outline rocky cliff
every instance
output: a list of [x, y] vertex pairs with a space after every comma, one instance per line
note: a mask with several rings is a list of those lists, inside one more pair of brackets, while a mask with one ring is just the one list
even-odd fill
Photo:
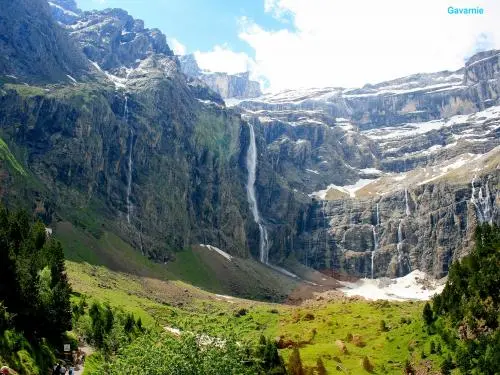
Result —
[[[247, 233], [254, 230], [254, 223], [249, 219], [245, 191], [246, 171], [244, 167], [244, 153], [248, 131], [239, 116], [225, 108], [219, 96], [207, 89], [188, 82], [165, 41], [165, 36], [157, 31], [145, 29], [143, 24], [120, 10], [106, 10], [101, 12], [79, 13], [79, 18], [64, 31], [53, 25], [66, 38], [62, 46], [76, 42], [75, 56], [88, 64], [92, 79], [84, 81], [75, 75], [61, 85], [24, 84], [27, 74], [20, 68], [0, 72], [0, 118], [2, 199], [10, 204], [36, 201], [33, 209], [47, 222], [60, 219], [70, 220], [98, 236], [104, 227], [119, 234], [145, 255], [157, 260], [167, 260], [175, 251], [191, 244], [209, 243], [244, 257], [248, 256]], [[0, 18], [3, 23], [8, 18], [17, 23], [17, 13], [1, 13]], [[39, 31], [36, 25], [26, 24], [27, 32], [35, 34]], [[53, 8], [63, 7], [63, 2], [54, 2]], [[17, 78], [8, 77], [5, 73], [14, 74]]]
[[0, 25], [0, 74], [15, 80], [19, 78], [28, 83], [71, 82], [69, 75], [83, 80], [89, 73], [89, 64], [67, 38], [64, 32], [52, 19], [49, 5], [43, 0], [21, 0], [17, 1], [1, 0], [0, 5], [1, 10]]
[[[476, 221], [498, 222], [498, 173], [500, 110], [499, 51], [490, 51], [473, 56], [459, 71], [415, 75], [357, 89], [330, 88], [283, 92], [241, 102], [239, 107], [243, 114], [262, 134], [261, 173], [258, 180], [262, 207], [274, 240], [270, 256], [276, 259], [293, 254], [305, 264], [321, 269], [339, 271], [361, 276], [401, 276], [417, 268], [439, 276], [446, 274], [449, 264], [468, 250]], [[276, 199], [284, 191], [290, 192], [293, 202], [302, 202], [291, 209]], [[299, 206], [295, 221], [292, 211]]]
[[219, 72], [212, 72], [202, 71], [199, 67], [193, 54], [184, 56], [179, 56], [182, 70], [186, 75], [194, 79], [198, 79], [207, 85], [211, 89], [219, 94], [225, 99], [235, 98], [239, 99], [254, 98], [262, 95], [259, 82], [250, 80], [248, 72], [236, 74], [230, 74]]
[[[144, 254], [158, 261], [167, 261], [181, 247], [202, 243], [214, 245], [232, 254], [258, 258], [262, 232], [250, 211], [247, 191], [250, 124], [255, 132], [256, 178], [255, 193], [261, 222], [268, 232], [270, 262], [279, 264], [291, 257], [317, 269], [370, 277], [402, 275], [417, 268], [439, 276], [446, 274], [450, 262], [468, 251], [477, 221], [499, 222], [498, 182], [500, 106], [499, 51], [481, 52], [458, 71], [415, 75], [356, 89], [329, 88], [289, 91], [242, 101], [237, 107], [227, 109], [221, 97], [259, 95], [245, 74], [235, 78], [209, 73], [191, 77], [198, 67], [174, 56], [162, 34], [118, 9], [81, 13], [72, 0], [55, 0], [29, 10], [25, 1], [3, 5], [0, 22], [9, 37], [1, 39], [0, 94], [0, 195], [8, 203], [36, 202], [30, 208], [46, 221], [69, 220], [99, 236], [103, 228], [114, 231]], [[28, 48], [18, 47], [19, 39], [28, 36], [36, 44]], [[28, 14], [34, 22], [24, 22]]]

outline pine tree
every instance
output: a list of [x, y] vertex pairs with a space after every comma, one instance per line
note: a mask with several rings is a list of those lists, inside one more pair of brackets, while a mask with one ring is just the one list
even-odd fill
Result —
[[433, 312], [431, 307], [429, 303], [427, 301], [426, 303], [423, 310], [423, 318], [426, 324], [429, 325], [433, 322]]

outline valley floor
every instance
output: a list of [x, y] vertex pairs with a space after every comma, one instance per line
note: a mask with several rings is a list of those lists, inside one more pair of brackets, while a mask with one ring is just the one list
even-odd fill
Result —
[[[293, 346], [299, 347], [302, 360], [305, 366], [315, 366], [317, 359], [321, 358], [330, 374], [340, 373], [357, 374], [368, 373], [363, 367], [363, 358], [367, 357], [375, 374], [401, 374], [406, 360], [421, 368], [423, 374], [432, 372], [432, 360], [439, 364], [439, 355], [429, 353], [430, 340], [421, 317], [423, 302], [415, 301], [369, 301], [360, 297], [348, 297], [335, 290], [326, 291], [290, 279], [286, 287], [290, 296], [299, 295], [297, 299], [292, 298], [281, 303], [266, 302], [232, 297], [231, 288], [219, 277], [213, 275], [214, 266], [203, 262], [203, 253], [193, 250], [180, 255], [185, 268], [176, 267], [177, 261], [170, 265], [153, 264], [134, 252], [118, 239], [108, 234], [97, 240], [68, 224], [57, 227], [56, 232], [68, 253], [67, 269], [74, 290], [93, 300], [109, 303], [141, 318], [146, 326], [169, 330], [173, 335], [189, 332], [215, 338], [234, 337], [238, 340], [256, 343], [261, 335], [277, 341], [282, 357], [287, 361]], [[113, 271], [109, 265], [125, 256], [118, 258], [112, 253], [118, 249], [125, 255], [128, 266], [136, 269], [123, 270], [115, 262]], [[96, 255], [108, 257], [103, 263], [109, 266], [98, 265]], [[238, 289], [262, 293], [262, 289], [247, 289], [239, 284]], [[90, 364], [84, 374], [89, 375], [94, 373]], [[235, 265], [221, 263], [216, 267], [235, 267]], [[196, 277], [190, 272], [190, 268], [196, 270]], [[228, 261], [222, 256], [218, 255], [223, 263]], [[258, 272], [253, 264], [249, 269]], [[209, 254], [212, 261], [216, 254]], [[199, 284], [202, 288], [190, 285]], [[239, 269], [244, 266], [238, 262]]]

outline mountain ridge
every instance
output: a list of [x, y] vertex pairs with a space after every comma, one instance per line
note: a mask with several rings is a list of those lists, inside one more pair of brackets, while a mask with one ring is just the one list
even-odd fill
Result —
[[[259, 258], [259, 224], [265, 225], [269, 234], [269, 261], [280, 265], [290, 258], [327, 273], [341, 272], [356, 276], [401, 276], [417, 268], [437, 276], [445, 275], [450, 263], [470, 250], [473, 228], [489, 209], [488, 221], [499, 222], [496, 156], [498, 141], [498, 61], [494, 52], [481, 55], [460, 71], [418, 75], [349, 91], [338, 89], [313, 89], [274, 94], [240, 101], [237, 107], [228, 108], [220, 96], [198, 80], [189, 79], [181, 70], [182, 65], [167, 45], [165, 36], [149, 29], [122, 10], [109, 10], [85, 13], [65, 29], [68, 36], [62, 44], [76, 43], [89, 62], [92, 81], [67, 78], [63, 85], [22, 85], [22, 79], [9, 78], [4, 70], [0, 92], [0, 136], [29, 177], [20, 176], [6, 164], [2, 164], [3, 200], [14, 202], [35, 200], [36, 213], [48, 223], [63, 219], [84, 227], [96, 236], [111, 230], [134, 246], [141, 254], [159, 262], [169, 262], [180, 249], [201, 243], [212, 245], [236, 256]], [[247, 199], [247, 160], [253, 126], [257, 158], [255, 192], [262, 223], [254, 223]], [[484, 170], [477, 164], [484, 160], [490, 165]], [[469, 165], [477, 170], [462, 170]]]

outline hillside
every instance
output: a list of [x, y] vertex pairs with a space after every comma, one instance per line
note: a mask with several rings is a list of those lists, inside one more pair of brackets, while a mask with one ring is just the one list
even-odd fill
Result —
[[[190, 56], [176, 57], [164, 34], [122, 9], [81, 11], [74, 0], [0, 1], [0, 204], [0, 246], [4, 276], [0, 285], [0, 360], [24, 375], [40, 375], [64, 356], [62, 344], [89, 349], [84, 375], [120, 374], [125, 371], [158, 374], [212, 375], [231, 374], [404, 374], [488, 373], [496, 365], [498, 302], [497, 286], [500, 162], [500, 51], [493, 50], [476, 53], [459, 70], [416, 74], [358, 88], [325, 87], [262, 94], [247, 72], [237, 75], [200, 71]], [[423, 301], [433, 297], [432, 307]]]

